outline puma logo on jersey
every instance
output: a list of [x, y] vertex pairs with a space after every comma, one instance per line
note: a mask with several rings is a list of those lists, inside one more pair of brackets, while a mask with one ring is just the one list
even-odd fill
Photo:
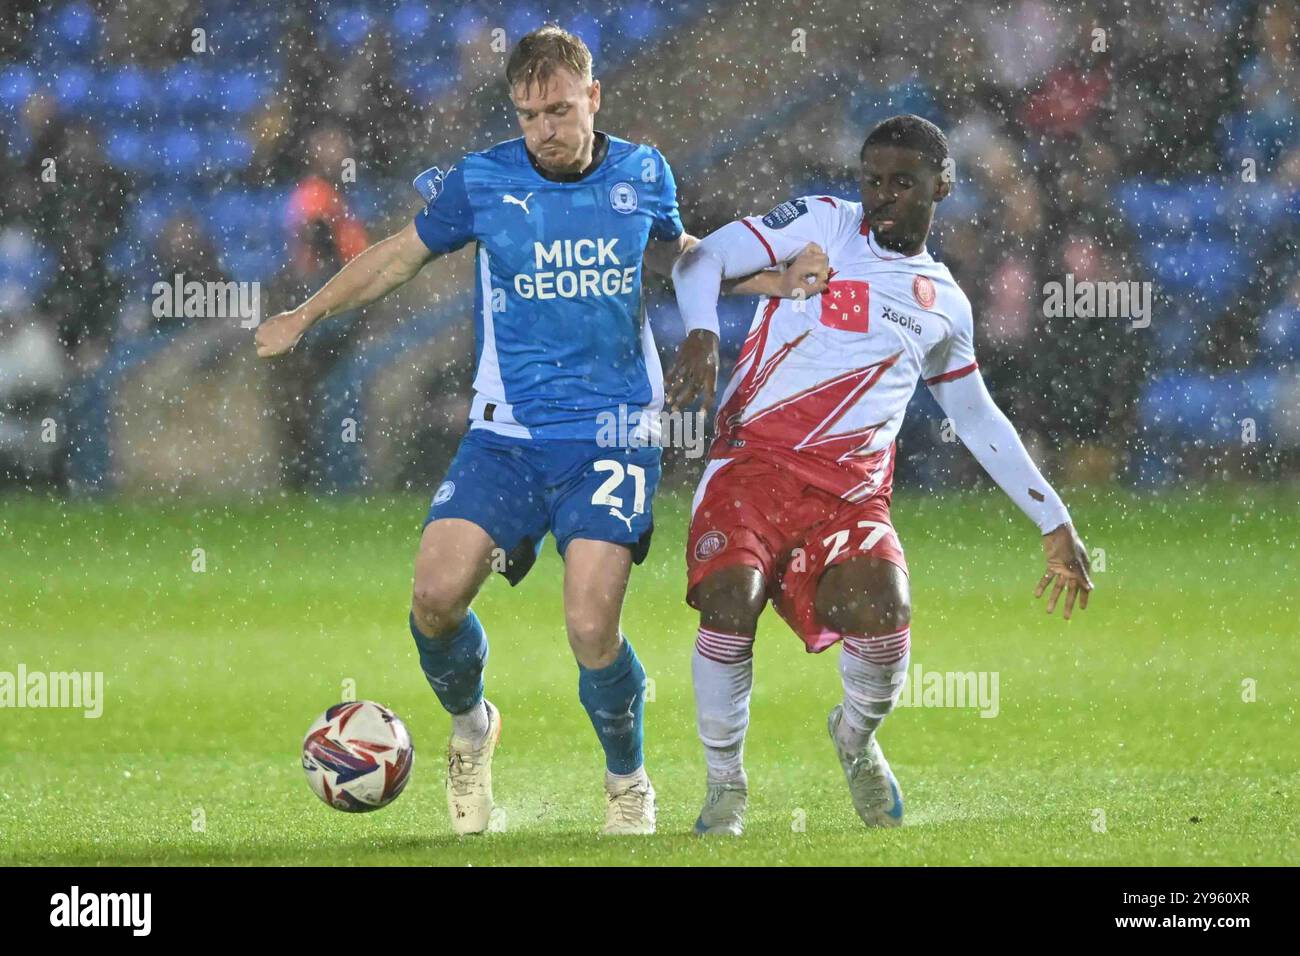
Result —
[[623, 515], [619, 509], [614, 507], [610, 507], [609, 514], [622, 520], [627, 526], [630, 534], [632, 531], [632, 521], [635, 515], [630, 517]]
[[530, 212], [528, 208], [527, 203], [533, 194], [531, 191], [522, 200], [517, 198], [510, 194], [503, 195], [502, 201], [506, 204], [514, 204], [520, 206], [524, 211], [527, 216]]

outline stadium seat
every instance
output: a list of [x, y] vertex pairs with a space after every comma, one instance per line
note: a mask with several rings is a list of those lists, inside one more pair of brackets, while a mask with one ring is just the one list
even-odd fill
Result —
[[133, 64], [110, 71], [103, 78], [102, 101], [108, 113], [122, 117], [145, 117], [156, 112], [161, 92], [155, 76], [141, 67]]
[[1272, 364], [1300, 361], [1300, 306], [1284, 302], [1267, 313], [1261, 321], [1260, 333], [1261, 357], [1265, 363]]
[[327, 28], [327, 36], [331, 45], [344, 54], [353, 51], [364, 43], [372, 30], [378, 25], [377, 19], [362, 6], [335, 9], [328, 15]]
[[96, 85], [95, 74], [90, 67], [79, 64], [63, 64], [52, 73], [50, 87], [53, 94], [64, 111], [71, 113], [77, 113], [92, 107], [96, 100]]
[[94, 11], [87, 3], [68, 3], [57, 9], [53, 16], [57, 35], [72, 48], [76, 49], [80, 52], [93, 53], [92, 46], [99, 36], [99, 23]]
[[601, 62], [603, 57], [603, 30], [600, 21], [589, 13], [580, 13], [568, 19], [567, 25], [570, 30], [581, 38], [591, 51], [593, 57], [597, 62]]
[[176, 128], [162, 134], [160, 152], [160, 170], [170, 177], [196, 175], [202, 161], [203, 150], [200, 135], [188, 128]]
[[1186, 366], [1193, 361], [1200, 342], [1208, 329], [1207, 310], [1197, 304], [1181, 299], [1176, 299], [1169, 314], [1160, 314], [1159, 321], [1153, 321], [1151, 330], [1156, 338], [1158, 360], [1163, 368], [1169, 369]]
[[[368, 225], [376, 222], [383, 217], [385, 210], [391, 206], [394, 195], [391, 185], [370, 181], [346, 184], [342, 187], [344, 198], [355, 217]], [[412, 191], [404, 195], [414, 198], [416, 194]], [[398, 192], [399, 198], [404, 194]]]
[[212, 232], [221, 236], [246, 234], [252, 224], [256, 221], [259, 196], [257, 192], [240, 188], [227, 188], [207, 198], [200, 206], [200, 211]]
[[235, 244], [229, 244], [221, 251], [220, 258], [225, 271], [236, 281], [245, 282], [259, 281], [266, 284], [279, 272], [283, 269], [289, 258], [283, 246], [243, 246]]
[[199, 213], [204, 219], [215, 241], [229, 243], [234, 247], [266, 244], [273, 247], [281, 247], [286, 243], [283, 228], [283, 212], [289, 195], [285, 189], [277, 187], [251, 189], [229, 186], [216, 193], [205, 196], [198, 203]]
[[7, 229], [0, 233], [0, 311], [19, 311], [30, 307], [44, 291], [56, 273], [57, 261], [54, 251], [42, 245], [25, 230]]
[[214, 105], [208, 95], [211, 78], [206, 71], [188, 62], [182, 62], [163, 70], [159, 78], [163, 89], [162, 111], [169, 116], [193, 116], [213, 111]]
[[1121, 214], [1135, 230], [1149, 234], [1156, 231], [1179, 232], [1205, 232], [1223, 227], [1225, 218], [1243, 201], [1218, 182], [1203, 180], [1158, 183], [1140, 180], [1131, 180], [1121, 186], [1117, 192]]
[[435, 60], [415, 61], [398, 64], [395, 80], [399, 86], [409, 92], [413, 99], [419, 103], [430, 103], [435, 102], [455, 89], [461, 78], [458, 61], [452, 56], [442, 56]]
[[1300, 130], [1293, 116], [1271, 116], [1264, 113], [1248, 113], [1242, 112], [1225, 117], [1219, 124], [1219, 143], [1222, 154], [1229, 159], [1234, 168], [1245, 156], [1256, 160], [1258, 170], [1272, 169], [1283, 152], [1300, 141]]
[[[804, 196], [821, 195], [844, 198], [854, 201], [860, 201], [860, 189], [856, 180], [848, 175], [841, 177], [817, 176], [802, 180], [794, 185], [791, 192], [791, 196]], [[946, 204], [942, 211], [946, 214], [949, 210]]]
[[280, 59], [279, 41], [283, 31], [285, 20], [284, 13], [279, 6], [266, 4], [263, 0], [226, 0], [229, 9], [224, 16], [232, 24], [238, 24], [236, 29], [223, 30], [209, 36], [210, 48], [220, 55], [222, 63], [228, 66], [260, 68]]
[[138, 235], [131, 234], [113, 243], [107, 254], [106, 263], [111, 273], [119, 280], [130, 286], [146, 286], [151, 278], [156, 281], [157, 277], [148, 275], [145, 271], [150, 260], [143, 241]]
[[1204, 300], [1221, 299], [1236, 291], [1248, 276], [1249, 262], [1239, 246], [1231, 240], [1196, 235], [1186, 240], [1169, 239], [1148, 245], [1144, 249], [1149, 267], [1153, 270], [1156, 286], [1162, 294], [1194, 293]]
[[1267, 434], [1275, 404], [1277, 374], [1270, 368], [1235, 373], [1175, 372], [1161, 375], [1148, 384], [1140, 401], [1139, 421], [1159, 437], [1192, 443], [1226, 443], [1239, 441], [1244, 420], [1254, 421], [1257, 435]]
[[251, 144], [241, 133], [224, 130], [209, 135], [205, 140], [206, 154], [202, 167], [204, 172], [210, 174], [219, 174], [233, 172], [247, 168], [253, 157], [253, 149]]
[[8, 111], [18, 111], [37, 87], [35, 72], [29, 65], [13, 64], [0, 71], [0, 104]]
[[56, 63], [69, 62], [87, 63], [95, 56], [99, 47], [100, 24], [94, 12], [89, 5], [82, 3], [67, 3], [62, 5], [48, 7], [41, 14], [36, 26], [32, 54], [32, 61], [48, 68]]
[[526, 2], [510, 3], [508, 11], [503, 11], [505, 15], [505, 27], [507, 40], [511, 41], [543, 25], [547, 20], [545, 12], [542, 8], [535, 4]]
[[130, 213], [129, 223], [132, 238], [144, 243], [150, 242], [157, 237], [163, 224], [176, 202], [176, 197], [173, 191], [160, 188], [145, 189], [139, 196]]
[[254, 111], [270, 97], [274, 84], [273, 78], [269, 75], [257, 75], [241, 72], [220, 75], [216, 82], [213, 94], [221, 109], [226, 114], [243, 115]]
[[[1254, 231], [1261, 234], [1268, 233], [1279, 225], [1300, 218], [1300, 189], [1289, 191], [1279, 187], [1275, 182], [1268, 182], [1249, 189], [1247, 198], [1242, 198], [1235, 210]], [[1247, 193], [1247, 189], [1243, 186], [1238, 193]]]
[[622, 9], [618, 16], [619, 28], [617, 32], [621, 41], [630, 45], [644, 43], [653, 39], [659, 32], [663, 24], [663, 17], [659, 9], [651, 3], [636, 3]]
[[146, 134], [127, 126], [120, 126], [109, 129], [105, 137], [104, 146], [107, 157], [112, 164], [129, 172], [148, 174], [154, 170], [154, 152], [153, 145]]
[[1139, 422], [1156, 433], [1181, 440], [1207, 439], [1211, 433], [1215, 402], [1215, 387], [1206, 375], [1176, 372], [1159, 376], [1146, 385], [1139, 406]]
[[471, 4], [458, 8], [452, 18], [450, 32], [455, 42], [459, 44], [471, 42], [478, 39], [481, 33], [489, 27], [489, 19], [481, 9]]
[[425, 2], [409, 2], [402, 4], [394, 10], [390, 19], [391, 30], [394, 42], [399, 48], [425, 42], [439, 19]]
[[898, 113], [915, 113], [941, 125], [946, 121], [930, 90], [921, 83], [910, 80], [884, 89], [854, 86], [849, 98], [848, 109], [851, 122], [856, 126], [866, 127]]

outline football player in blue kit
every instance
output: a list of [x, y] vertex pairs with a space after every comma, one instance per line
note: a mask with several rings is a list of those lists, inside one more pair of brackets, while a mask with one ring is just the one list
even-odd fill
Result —
[[[458, 835], [487, 831], [492, 807], [491, 762], [501, 728], [501, 714], [483, 695], [488, 642], [471, 602], [494, 568], [516, 585], [532, 565], [549, 530], [564, 561], [564, 607], [569, 642], [579, 667], [579, 695], [606, 756], [606, 834], [646, 834], [655, 830], [655, 800], [643, 759], [644, 671], [619, 622], [631, 565], [646, 558], [653, 526], [651, 505], [660, 476], [660, 415], [665, 384], [642, 296], [641, 265], [668, 277], [677, 256], [695, 242], [680, 223], [673, 173], [659, 151], [594, 129], [602, 92], [581, 39], [551, 25], [521, 38], [508, 59], [507, 82], [523, 136], [422, 173], [414, 183], [428, 204], [405, 229], [365, 250], [300, 307], [267, 320], [255, 333], [259, 356], [283, 355], [317, 321], [374, 301], [414, 277], [428, 261], [475, 243], [476, 366], [470, 426], [428, 512], [416, 562], [410, 625], [424, 674], [452, 721], [446, 785], [452, 827]], [[717, 336], [704, 330], [692, 332], [671, 375], [670, 402], [687, 406], [700, 396], [708, 408], [716, 384]], [[812, 246], [782, 272], [765, 271], [737, 281], [726, 291], [773, 296], [815, 295], [824, 288], [827, 264], [820, 250]], [[607, 439], [610, 418], [629, 423], [622, 446]]]

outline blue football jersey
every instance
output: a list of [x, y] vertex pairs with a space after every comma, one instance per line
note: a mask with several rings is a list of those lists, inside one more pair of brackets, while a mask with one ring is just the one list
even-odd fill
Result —
[[536, 168], [521, 137], [470, 154], [445, 172], [433, 168], [414, 181], [428, 204], [414, 219], [418, 234], [431, 251], [446, 254], [474, 241], [477, 263], [475, 290], [476, 360], [471, 426], [521, 438], [595, 439], [610, 414], [654, 418], [663, 405], [662, 371], [642, 300], [642, 257], [648, 240], [674, 240], [682, 233], [673, 174], [659, 150], [599, 133], [591, 166], [581, 174], [554, 176]]

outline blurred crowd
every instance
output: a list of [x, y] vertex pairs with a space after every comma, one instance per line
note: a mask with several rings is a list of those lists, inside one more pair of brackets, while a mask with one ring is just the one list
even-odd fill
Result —
[[[1293, 374], [1300, 356], [1300, 129], [1300, 13], [1295, 2], [1089, 2], [1066, 9], [1045, 0], [920, 4], [826, 0], [797, 6], [726, 4], [707, 11], [679, 3], [462, 4], [147, 0], [112, 2], [9, 0], [0, 14], [0, 131], [10, 172], [0, 183], [0, 475], [58, 474], [68, 450], [34, 445], [32, 423], [58, 417], [72, 393], [139, 342], [200, 320], [155, 316], [147, 290], [161, 278], [261, 281], [263, 314], [291, 306], [414, 210], [410, 178], [425, 167], [513, 134], [501, 77], [505, 41], [551, 18], [585, 37], [603, 79], [672, 75], [660, 108], [611, 96], [600, 126], [657, 143], [677, 166], [684, 221], [698, 235], [799, 192], [856, 193], [852, 163], [869, 124], [895, 112], [920, 112], [948, 130], [957, 186], [938, 216], [934, 247], [973, 300], [981, 367], [1013, 421], [1045, 446], [1095, 448], [1123, 464], [1169, 408], [1142, 412], [1153, 386], [1163, 375]], [[288, 485], [310, 485], [312, 392], [335, 364], [371, 340], [384, 315], [322, 326], [277, 376], [273, 397]], [[1069, 273], [1077, 280], [1154, 282], [1153, 326], [1140, 331], [1112, 318], [1046, 318], [1042, 286]], [[670, 290], [652, 286], [664, 348], [675, 344]], [[464, 376], [428, 369], [429, 388], [463, 387]], [[769, 90], [742, 78], [756, 68], [781, 85]], [[797, 61], [787, 72], [762, 66], [772, 56]]]

